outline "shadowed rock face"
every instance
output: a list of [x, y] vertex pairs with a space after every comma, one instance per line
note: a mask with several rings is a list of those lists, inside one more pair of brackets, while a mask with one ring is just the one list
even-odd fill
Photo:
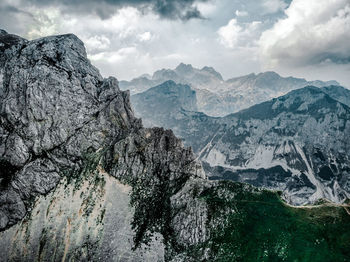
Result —
[[[1, 139], [0, 147], [1, 161], [7, 168], [2, 173], [2, 181], [7, 180], [1, 192], [0, 227], [3, 229], [16, 223], [26, 214], [25, 203], [29, 198], [39, 194], [45, 194], [55, 187], [64, 172], [72, 172], [81, 168], [83, 155], [89, 150], [94, 151], [109, 145], [115, 140], [125, 136], [125, 130], [137, 129], [141, 127], [140, 123], [133, 115], [128, 102], [129, 98], [128, 93], [119, 91], [116, 78], [103, 79], [96, 68], [92, 66], [87, 59], [83, 43], [74, 35], [55, 36], [36, 40], [29, 42], [15, 36], [3, 34], [0, 39], [5, 41], [5, 49], [0, 54], [3, 61], [3, 84], [1, 88], [1, 123], [0, 127]], [[10, 169], [18, 172], [5, 171]]]

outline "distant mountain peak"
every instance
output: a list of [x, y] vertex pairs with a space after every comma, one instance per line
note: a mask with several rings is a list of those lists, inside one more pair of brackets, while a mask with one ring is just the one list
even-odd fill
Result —
[[175, 71], [170, 69], [162, 69], [155, 72], [154, 73], [152, 77], [153, 80], [162, 79], [177, 79], [179, 77]]
[[157, 88], [163, 86], [176, 86], [177, 84], [172, 80], [168, 80], [166, 81], [161, 84], [154, 87], [152, 88]]
[[194, 69], [191, 64], [187, 64], [181, 63], [175, 68], [175, 72], [179, 73], [177, 74], [185, 75], [189, 73], [192, 73]]
[[182, 62], [174, 69], [183, 69], [181, 68], [193, 69], [193, 66], [190, 64], [186, 64]]
[[204, 66], [200, 71], [209, 73], [222, 81], [223, 81], [222, 75], [218, 72], [212, 67], [206, 66]]
[[267, 71], [265, 72], [259, 73], [257, 76], [257, 78], [263, 78], [268, 80], [273, 79], [277, 79], [282, 78], [279, 74], [273, 71]]
[[146, 74], [143, 74], [139, 77], [137, 78], [145, 78], [150, 79], [153, 77], [149, 74], [145, 73]]

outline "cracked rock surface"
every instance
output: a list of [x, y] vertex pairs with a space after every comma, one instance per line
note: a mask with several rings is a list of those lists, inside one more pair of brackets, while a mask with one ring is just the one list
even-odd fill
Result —
[[79, 170], [82, 166], [82, 155], [89, 150], [95, 151], [110, 144], [129, 129], [140, 128], [140, 122], [134, 118], [128, 100], [128, 93], [119, 91], [116, 78], [103, 79], [96, 68], [91, 65], [87, 58], [83, 43], [74, 35], [53, 36], [32, 41], [27, 41], [17, 36], [6, 34], [3, 30], [0, 37], [1, 49], [0, 53], [2, 78], [0, 108], [1, 121], [0, 128], [1, 183], [0, 204], [0, 229], [7, 228], [22, 219], [26, 212], [26, 201], [38, 194], [45, 194], [55, 187], [63, 174]]

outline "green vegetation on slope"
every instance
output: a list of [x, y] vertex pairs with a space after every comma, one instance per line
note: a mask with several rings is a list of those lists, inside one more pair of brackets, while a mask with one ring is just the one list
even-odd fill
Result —
[[187, 250], [187, 254], [194, 258], [202, 256], [204, 251], [209, 249], [208, 261], [342, 261], [350, 261], [350, 216], [342, 206], [327, 204], [311, 207], [296, 208], [289, 206], [282, 201], [277, 193], [265, 190], [259, 190], [245, 184], [222, 181], [217, 186], [204, 190], [199, 197], [206, 201], [209, 209], [208, 225], [211, 229], [210, 238], [204, 243]]

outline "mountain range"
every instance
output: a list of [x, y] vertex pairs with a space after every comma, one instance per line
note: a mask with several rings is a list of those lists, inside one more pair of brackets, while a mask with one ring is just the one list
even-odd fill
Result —
[[[309, 86], [292, 91], [285, 95], [223, 117], [211, 117], [196, 111], [194, 106], [186, 107], [188, 105], [193, 105], [196, 98], [189, 86], [183, 86], [172, 81], [168, 81], [142, 93], [132, 96], [132, 100], [136, 114], [142, 118], [146, 125], [170, 128], [184, 141], [185, 145], [192, 147], [202, 162], [209, 176], [213, 179], [229, 179], [271, 189], [283, 191], [285, 199], [293, 204], [300, 205], [314, 202], [320, 199], [324, 198], [337, 202], [344, 202], [350, 195], [350, 189], [349, 185], [350, 171], [349, 159], [350, 153], [350, 146], [348, 138], [350, 134], [350, 91], [340, 86], [331, 86], [319, 88], [313, 86]], [[180, 89], [188, 92], [179, 92]]]
[[251, 106], [285, 94], [290, 91], [310, 85], [320, 87], [332, 85], [340, 85], [335, 81], [306, 81], [305, 79], [290, 77], [282, 77], [274, 72], [268, 72], [243, 76], [229, 79], [224, 81], [221, 75], [214, 68], [205, 66], [201, 69], [197, 69], [188, 64], [188, 65], [181, 63], [174, 70], [170, 69], [163, 69], [155, 72], [152, 76], [146, 75], [134, 79], [130, 81], [120, 81], [121, 90], [130, 90], [132, 94], [143, 92], [166, 81], [171, 80], [179, 84], [189, 85], [191, 89], [195, 91], [198, 111], [202, 112], [210, 116], [222, 116], [242, 110]]

